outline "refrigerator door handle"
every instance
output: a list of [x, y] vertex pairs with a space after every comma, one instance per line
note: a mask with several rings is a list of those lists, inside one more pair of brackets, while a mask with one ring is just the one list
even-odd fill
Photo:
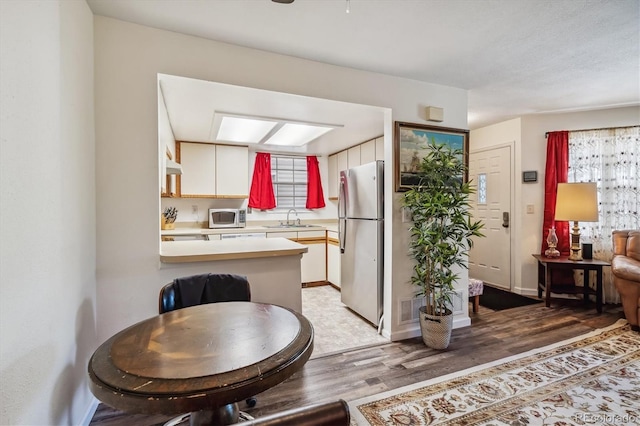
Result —
[[340, 252], [342, 255], [345, 251], [346, 230], [347, 224], [347, 220], [345, 219], [339, 219], [338, 225], [339, 239], [339, 244]]
[[339, 220], [338, 225], [339, 242], [340, 254], [344, 253], [345, 249], [346, 223], [346, 219], [345, 198], [346, 194], [345, 189], [344, 174], [341, 172], [339, 189], [338, 210], [338, 216]]
[[339, 187], [338, 210], [338, 218], [345, 218], [346, 216], [346, 202], [345, 197], [346, 197], [344, 177], [343, 173], [341, 173]]

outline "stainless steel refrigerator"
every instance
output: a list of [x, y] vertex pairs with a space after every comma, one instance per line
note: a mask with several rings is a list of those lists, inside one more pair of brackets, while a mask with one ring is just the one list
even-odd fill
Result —
[[384, 165], [383, 161], [376, 161], [364, 165], [341, 171], [338, 211], [339, 223], [339, 238], [341, 254], [341, 300], [348, 307], [372, 323], [378, 325], [382, 315], [383, 305], [383, 235], [384, 221], [383, 204]]

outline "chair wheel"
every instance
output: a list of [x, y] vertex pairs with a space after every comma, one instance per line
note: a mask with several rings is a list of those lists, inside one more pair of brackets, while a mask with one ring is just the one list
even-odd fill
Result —
[[251, 398], [246, 399], [246, 402], [247, 406], [251, 408], [256, 406], [257, 402], [257, 400], [255, 397], [251, 397]]

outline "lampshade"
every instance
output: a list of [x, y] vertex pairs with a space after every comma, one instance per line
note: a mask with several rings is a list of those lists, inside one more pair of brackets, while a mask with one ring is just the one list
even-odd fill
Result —
[[596, 183], [589, 182], [585, 183], [559, 183], [557, 187], [557, 192], [555, 218], [556, 221], [569, 221], [592, 222], [598, 222], [598, 216], [597, 187]]

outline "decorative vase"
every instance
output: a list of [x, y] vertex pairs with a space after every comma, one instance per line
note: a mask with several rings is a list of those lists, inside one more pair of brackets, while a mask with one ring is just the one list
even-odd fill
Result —
[[427, 314], [424, 306], [419, 309], [419, 315], [422, 338], [426, 346], [435, 349], [445, 349], [449, 346], [453, 324], [453, 313], [448, 308], [444, 315], [435, 315]]
[[560, 256], [560, 252], [556, 248], [558, 243], [558, 239], [554, 227], [551, 227], [548, 232], [547, 240], [548, 248], [545, 252], [545, 256], [549, 258], [555, 258]]

